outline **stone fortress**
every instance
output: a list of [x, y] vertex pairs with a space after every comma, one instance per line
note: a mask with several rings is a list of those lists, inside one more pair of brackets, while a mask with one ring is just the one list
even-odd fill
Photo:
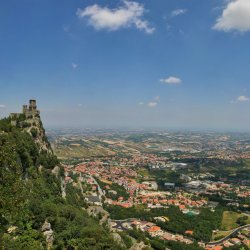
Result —
[[30, 100], [29, 101], [29, 105], [23, 105], [22, 113], [12, 113], [10, 114], [11, 124], [13, 126], [19, 127], [19, 128], [23, 129], [23, 131], [27, 132], [33, 137], [35, 141], [39, 146], [41, 150], [45, 150], [49, 152], [53, 152], [45, 134], [45, 132], [40, 116], [40, 112], [41, 111], [37, 110], [36, 100], [32, 99]]
[[33, 118], [38, 117], [40, 116], [40, 112], [41, 111], [37, 110], [36, 100], [29, 100], [29, 106], [27, 105], [23, 105], [23, 112], [21, 113], [12, 113], [11, 112], [10, 117], [14, 120], [18, 118], [22, 115], [24, 115], [26, 119], [35, 119]]

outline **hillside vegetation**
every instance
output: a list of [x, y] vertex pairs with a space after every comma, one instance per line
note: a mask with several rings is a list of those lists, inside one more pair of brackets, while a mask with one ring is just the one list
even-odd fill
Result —
[[[64, 174], [63, 168], [61, 168], [57, 159], [51, 152], [41, 149], [31, 134], [16, 126], [11, 126], [10, 118], [0, 120], [0, 225], [0, 249], [23, 249], [27, 250], [32, 249], [45, 249], [49, 248], [54, 249], [122, 249], [113, 239], [107, 229], [99, 225], [98, 221], [88, 216], [84, 209], [85, 205], [84, 200], [80, 191], [69, 185], [66, 186], [66, 198], [62, 198], [62, 178]], [[52, 170], [56, 168], [58, 169], [57, 173], [53, 175]]]

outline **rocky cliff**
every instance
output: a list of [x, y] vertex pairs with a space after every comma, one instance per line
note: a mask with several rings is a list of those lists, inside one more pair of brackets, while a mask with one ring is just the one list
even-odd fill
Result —
[[21, 113], [12, 113], [10, 114], [11, 124], [27, 132], [31, 135], [41, 151], [43, 150], [49, 152], [47, 153], [52, 153], [52, 149], [50, 144], [47, 139], [40, 115], [40, 111], [37, 108], [36, 104], [36, 100], [30, 100], [29, 102], [29, 106], [27, 105], [23, 105], [23, 112]]

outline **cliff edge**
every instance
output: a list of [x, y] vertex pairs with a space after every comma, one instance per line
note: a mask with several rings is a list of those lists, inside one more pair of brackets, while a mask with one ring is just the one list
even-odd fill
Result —
[[23, 108], [22, 113], [11, 113], [10, 116], [11, 121], [11, 125], [22, 129], [30, 134], [34, 139], [40, 150], [43, 150], [49, 152], [47, 153], [52, 153], [52, 149], [50, 144], [45, 134], [45, 130], [42, 123], [40, 116], [40, 111], [37, 109], [36, 100], [29, 100], [29, 105], [23, 105]]

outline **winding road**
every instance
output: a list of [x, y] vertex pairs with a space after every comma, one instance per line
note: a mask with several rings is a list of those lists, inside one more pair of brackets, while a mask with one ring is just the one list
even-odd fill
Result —
[[248, 228], [250, 228], [250, 224], [249, 224], [242, 226], [235, 229], [228, 235], [225, 237], [217, 241], [211, 242], [210, 241], [207, 245], [211, 246], [218, 245], [222, 243], [226, 240], [227, 240], [238, 233], [240, 231], [243, 229]]
[[94, 183], [98, 188], [99, 195], [100, 197], [104, 196], [105, 198], [105, 194], [104, 191], [103, 191], [98, 183], [95, 178], [91, 175], [86, 174], [86, 176], [92, 179], [93, 179]]

